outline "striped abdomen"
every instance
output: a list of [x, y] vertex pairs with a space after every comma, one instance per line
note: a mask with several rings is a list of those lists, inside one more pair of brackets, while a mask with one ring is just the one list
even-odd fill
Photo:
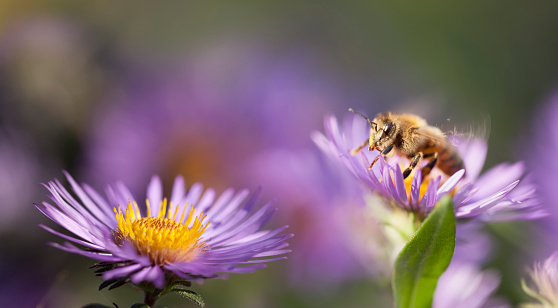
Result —
[[438, 159], [435, 165], [446, 174], [450, 176], [462, 169], [466, 169], [463, 161], [457, 150], [449, 141], [445, 143], [440, 143], [435, 146], [435, 150], [438, 154]]

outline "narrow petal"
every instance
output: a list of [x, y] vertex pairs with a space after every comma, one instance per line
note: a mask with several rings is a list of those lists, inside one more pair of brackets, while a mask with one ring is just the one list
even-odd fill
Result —
[[442, 196], [447, 194], [452, 191], [459, 182], [463, 176], [465, 172], [464, 168], [460, 170], [454, 174], [438, 189], [436, 198], [438, 199]]
[[150, 181], [148, 185], [147, 194], [147, 199], [149, 200], [151, 208], [151, 215], [156, 216], [159, 211], [160, 207], [160, 203], [163, 199], [162, 183], [161, 179], [157, 176], [153, 176]]
[[103, 279], [108, 280], [109, 280], [122, 277], [127, 276], [143, 268], [140, 264], [132, 264], [132, 265], [121, 267], [111, 270], [108, 271], [103, 274]]
[[171, 195], [170, 200], [174, 205], [178, 205], [182, 203], [185, 195], [185, 182], [183, 177], [181, 176], [177, 176], [174, 181], [174, 182]]
[[507, 186], [511, 183], [520, 179], [523, 175], [525, 171], [525, 165], [521, 162], [513, 164], [500, 164], [486, 172], [476, 180], [475, 187], [479, 187], [479, 191], [475, 195], [474, 200], [480, 200], [498, 192], [498, 191]]
[[422, 169], [421, 171], [420, 169], [416, 171], [412, 181], [411, 190], [411, 203], [410, 210], [413, 210], [418, 207], [419, 203], [420, 193], [420, 189], [422, 182]]

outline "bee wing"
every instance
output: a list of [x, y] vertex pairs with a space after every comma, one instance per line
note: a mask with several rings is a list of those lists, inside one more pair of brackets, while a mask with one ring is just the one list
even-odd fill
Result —
[[431, 140], [435, 141], [439, 143], [443, 143], [447, 142], [446, 134], [442, 132], [439, 128], [430, 126], [425, 126], [412, 130], [411, 132], [422, 137], [422, 138]]
[[425, 126], [413, 129], [411, 132], [422, 137], [422, 138], [432, 140], [438, 143], [444, 143], [449, 140], [454, 146], [457, 146], [475, 139], [480, 139], [487, 140], [490, 129], [490, 119], [488, 116], [482, 123], [465, 125], [453, 125], [452, 130], [443, 130], [438, 127], [429, 126]]
[[457, 142], [467, 142], [474, 139], [479, 139], [488, 140], [490, 133], [491, 124], [491, 120], [489, 115], [484, 115], [481, 119], [476, 121], [465, 124], [451, 123], [451, 130], [444, 130], [444, 134], [455, 144]]

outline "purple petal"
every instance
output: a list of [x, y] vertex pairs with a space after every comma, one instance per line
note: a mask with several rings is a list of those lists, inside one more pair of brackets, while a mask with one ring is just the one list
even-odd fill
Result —
[[403, 177], [402, 172], [398, 164], [397, 163], [394, 173], [395, 177], [393, 180], [395, 184], [395, 190], [397, 199], [399, 203], [405, 207], [408, 203], [407, 198], [406, 189]]
[[94, 244], [88, 241], [85, 241], [77, 239], [61, 233], [50, 228], [44, 225], [40, 224], [39, 226], [51, 233], [63, 238], [67, 240], [93, 249], [102, 250], [104, 249], [104, 247], [99, 245]]
[[[219, 222], [223, 220], [228, 216], [235, 210], [237, 209], [240, 204], [244, 201], [249, 194], [249, 190], [242, 190], [235, 195], [232, 199], [225, 203], [216, 204], [207, 212], [208, 216], [212, 221]], [[248, 204], [254, 204], [253, 198], [257, 198], [256, 194], [251, 200], [246, 203]], [[250, 208], [246, 208], [246, 210], [250, 210]]]
[[474, 186], [479, 188], [479, 190], [475, 195], [473, 200], [479, 200], [494, 194], [510, 183], [520, 179], [525, 171], [525, 165], [521, 162], [513, 164], [506, 164], [506, 163], [498, 165], [482, 175], [475, 183]]
[[146, 281], [153, 282], [156, 288], [163, 289], [165, 282], [165, 276], [163, 270], [158, 266], [154, 266], [150, 267], [146, 267], [131, 275], [131, 279], [132, 283], [137, 284]]
[[483, 199], [470, 204], [465, 205], [459, 208], [459, 212], [455, 214], [459, 217], [469, 217], [474, 216], [481, 212], [483, 212], [493, 206], [516, 186], [520, 181], [515, 181], [504, 188], [498, 192], [490, 196]]
[[411, 188], [411, 207], [410, 205], [411, 210], [414, 210], [419, 207], [420, 189], [422, 182], [422, 172], [420, 169], [415, 172], [412, 183]]
[[441, 175], [436, 178], [431, 180], [428, 184], [427, 189], [422, 199], [420, 204], [421, 210], [425, 213], [429, 213], [434, 206], [437, 201], [436, 196], [439, 184], [441, 180]]
[[459, 152], [465, 164], [467, 173], [466, 177], [468, 180], [475, 181], [478, 177], [484, 165], [486, 157], [488, 147], [486, 141], [481, 139], [473, 139], [463, 143], [463, 145], [457, 146]]
[[157, 176], [153, 176], [150, 181], [148, 185], [147, 194], [147, 199], [149, 200], [151, 209], [151, 215], [156, 217], [160, 209], [160, 202], [163, 200], [162, 183], [161, 179]]
[[472, 197], [471, 191], [473, 190], [473, 184], [469, 183], [460, 188], [457, 192], [452, 199], [455, 208], [457, 208], [461, 206], [466, 202]]
[[61, 250], [68, 252], [85, 256], [96, 260], [110, 262], [116, 262], [123, 261], [121, 258], [113, 256], [112, 254], [95, 252], [85, 251], [69, 243], [65, 243], [65, 245], [61, 245], [56, 243], [48, 243], [52, 246]]
[[209, 188], [207, 189], [206, 189], [196, 207], [199, 211], [207, 212], [206, 211], [206, 209], [210, 207], [213, 203], [215, 199], [216, 195], [216, 193], [214, 189]]
[[185, 203], [191, 205], [195, 205], [193, 206], [197, 208], [198, 203], [201, 195], [202, 195], [204, 189], [202, 184], [200, 183], [195, 183], [188, 191], [184, 199], [181, 203]]
[[438, 199], [442, 196], [447, 194], [452, 191], [459, 182], [463, 176], [465, 172], [466, 171], [462, 169], [455, 173], [438, 189], [436, 198]]
[[185, 182], [183, 177], [181, 176], [177, 176], [174, 181], [174, 182], [171, 195], [170, 200], [174, 205], [180, 205], [182, 202], [182, 200], [185, 195]]
[[127, 276], [141, 269], [143, 267], [139, 264], [132, 264], [132, 265], [121, 267], [114, 269], [108, 271], [103, 274], [103, 279], [106, 280], [116, 279], [118, 278]]
[[64, 171], [65, 176], [66, 175], [67, 179], [71, 185], [73, 190], [80, 199], [81, 201], [87, 208], [92, 214], [94, 216], [101, 222], [110, 221], [114, 218], [111, 212], [108, 213], [99, 208], [99, 206], [89, 198], [89, 197], [81, 187], [70, 175], [70, 174]]

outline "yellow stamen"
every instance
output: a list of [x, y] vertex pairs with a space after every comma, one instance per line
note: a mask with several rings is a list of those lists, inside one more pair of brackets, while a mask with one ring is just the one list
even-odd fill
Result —
[[[160, 208], [156, 217], [151, 217], [151, 208], [148, 200], [146, 200], [147, 210], [147, 217], [142, 217], [136, 202], [129, 201], [128, 206], [124, 213], [120, 206], [114, 210], [118, 224], [118, 230], [114, 230], [114, 236], [117, 243], [121, 243], [125, 241], [132, 243], [140, 254], [149, 256], [150, 260], [155, 264], [161, 265], [176, 262], [185, 262], [193, 259], [206, 250], [205, 244], [202, 240], [202, 236], [209, 223], [202, 223], [206, 217], [203, 212], [194, 218], [194, 211], [193, 206], [191, 206], [185, 223], [181, 223], [184, 218], [187, 206], [184, 207], [180, 221], [175, 220], [178, 210], [177, 205], [172, 218], [168, 217], [172, 213], [167, 210], [167, 205], [172, 207], [172, 203], [168, 204], [166, 198], [160, 203]], [[191, 228], [188, 227], [192, 219], [194, 222]]]

